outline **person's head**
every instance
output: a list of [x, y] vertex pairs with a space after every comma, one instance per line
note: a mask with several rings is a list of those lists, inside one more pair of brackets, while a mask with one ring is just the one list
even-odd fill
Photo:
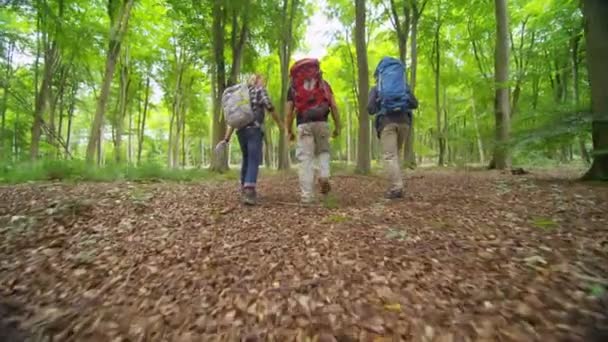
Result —
[[256, 74], [254, 74], [250, 76], [247, 83], [250, 86], [258, 86], [262, 87], [265, 86], [265, 81], [262, 75]]

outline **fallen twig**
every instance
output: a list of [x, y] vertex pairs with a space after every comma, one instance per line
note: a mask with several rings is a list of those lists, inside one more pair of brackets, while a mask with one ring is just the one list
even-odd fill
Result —
[[234, 205], [230, 207], [225, 209], [220, 212], [221, 215], [225, 215], [235, 210], [237, 207], [238, 206]]
[[608, 287], [608, 280], [599, 277], [591, 276], [583, 274], [576, 272], [572, 274], [578, 279], [587, 281], [602, 285]]

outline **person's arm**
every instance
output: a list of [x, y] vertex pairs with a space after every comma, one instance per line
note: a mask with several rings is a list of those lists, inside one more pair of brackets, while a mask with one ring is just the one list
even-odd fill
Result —
[[332, 95], [330, 102], [331, 112], [332, 118], [334, 122], [334, 130], [333, 137], [338, 137], [340, 134], [341, 129], [341, 125], [337, 105], [335, 101], [335, 99]]
[[266, 111], [270, 113], [273, 119], [277, 124], [279, 128], [279, 130], [283, 130], [283, 125], [274, 106], [273, 105], [267, 92], [265, 88], [263, 88], [261, 92], [262, 102], [266, 110]]
[[289, 140], [292, 141], [295, 139], [295, 136], [292, 129], [293, 125], [294, 117], [295, 119], [294, 105], [292, 101], [287, 101], [286, 106], [286, 116], [285, 129], [287, 133]]
[[229, 143], [231, 136], [234, 131], [234, 128], [229, 126], [228, 125], [228, 130], [227, 130], [223, 141], [227, 143]]
[[413, 93], [408, 88], [409, 98], [409, 105], [410, 109], [417, 109], [419, 104], [417, 99]]
[[368, 98], [368, 103], [367, 107], [369, 115], [374, 115], [378, 112], [377, 99], [377, 87], [373, 86], [370, 90], [370, 92]]
[[283, 128], [283, 123], [282, 123], [278, 114], [275, 108], [274, 110], [274, 107], [270, 113], [273, 119], [277, 125], [280, 131], [281, 130], [282, 132]]

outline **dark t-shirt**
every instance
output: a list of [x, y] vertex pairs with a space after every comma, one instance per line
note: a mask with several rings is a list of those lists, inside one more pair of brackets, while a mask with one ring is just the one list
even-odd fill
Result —
[[[295, 91], [292, 85], [290, 84], [288, 89], [287, 100], [289, 102], [290, 102], [294, 103]], [[304, 117], [299, 113], [296, 110], [296, 124], [299, 125], [303, 123], [310, 122], [312, 121], [305, 121]], [[332, 97], [333, 97], [333, 91], [331, 87], [328, 82], [324, 80], [325, 81], [323, 81], [329, 92]], [[327, 121], [331, 109], [331, 105], [330, 108], [320, 121]], [[295, 111], [295, 106], [294, 109]], [[320, 120], [315, 120], [318, 121]]]

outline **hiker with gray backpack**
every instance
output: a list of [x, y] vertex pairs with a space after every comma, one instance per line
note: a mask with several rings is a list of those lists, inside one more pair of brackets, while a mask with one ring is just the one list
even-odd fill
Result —
[[376, 85], [370, 89], [368, 104], [368, 111], [370, 115], [376, 115], [375, 122], [375, 128], [381, 143], [385, 171], [387, 175], [390, 185], [385, 194], [386, 199], [396, 199], [404, 197], [404, 185], [399, 158], [401, 149], [408, 137], [412, 120], [412, 110], [418, 109], [418, 101], [407, 84], [405, 76], [405, 66], [400, 60], [390, 57], [384, 57], [379, 63], [374, 74]]
[[239, 144], [242, 154], [242, 160], [240, 180], [241, 184], [241, 195], [243, 203], [247, 205], [256, 205], [256, 186], [259, 170], [259, 166], [262, 160], [262, 154], [265, 112], [269, 111], [280, 130], [282, 125], [265, 87], [265, 82], [261, 75], [252, 75], [246, 84], [238, 84], [227, 88], [223, 93], [222, 102], [226, 122], [229, 127], [224, 139], [217, 145], [216, 150], [223, 150], [229, 142], [232, 134], [236, 129]]

